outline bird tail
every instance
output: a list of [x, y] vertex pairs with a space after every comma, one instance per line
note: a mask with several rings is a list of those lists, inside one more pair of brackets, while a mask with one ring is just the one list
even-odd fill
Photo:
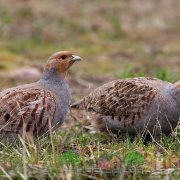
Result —
[[74, 109], [82, 109], [82, 101], [77, 101], [79, 102], [76, 102], [70, 105], [71, 108]]

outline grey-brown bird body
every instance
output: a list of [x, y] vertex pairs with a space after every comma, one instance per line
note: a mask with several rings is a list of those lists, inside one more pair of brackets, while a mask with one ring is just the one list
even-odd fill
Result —
[[[68, 111], [69, 107], [69, 92], [67, 86], [62, 90], [62, 88], [59, 88], [59, 91], [55, 92], [52, 91], [51, 88], [44, 86], [42, 82], [38, 82], [29, 85], [21, 86], [11, 89], [5, 91], [0, 94], [0, 101], [1, 105], [0, 112], [2, 116], [0, 122], [1, 132], [9, 132], [14, 133], [21, 134], [23, 130], [23, 123], [25, 123], [25, 131], [33, 133], [37, 137], [42, 135], [48, 131], [49, 127], [49, 121], [51, 121], [51, 125], [55, 128], [53, 125], [60, 126], [64, 119]], [[58, 96], [61, 97], [59, 100]]]
[[91, 93], [85, 97], [79, 102], [71, 106], [72, 108], [83, 109], [93, 112], [97, 115], [99, 115], [95, 117], [98, 118], [100, 128], [107, 129], [124, 133], [129, 131], [129, 134], [134, 134], [137, 132], [143, 132], [148, 131], [153, 134], [158, 134], [163, 133], [168, 134], [177, 126], [180, 116], [180, 88], [179, 83], [173, 84], [153, 78], [128, 78], [130, 79], [118, 80], [114, 81], [106, 84], [98, 88]]
[[23, 131], [33, 134], [35, 137], [39, 137], [48, 132], [51, 127], [53, 131], [60, 126], [64, 120], [67, 114], [69, 107], [70, 95], [68, 85], [65, 79], [66, 72], [75, 60], [80, 60], [80, 57], [73, 55], [66, 51], [60, 51], [49, 58], [48, 62], [40, 79], [40, 80], [34, 83], [28, 84], [23, 85], [8, 89], [0, 92], [0, 134], [6, 135], [11, 134], [22, 134]]

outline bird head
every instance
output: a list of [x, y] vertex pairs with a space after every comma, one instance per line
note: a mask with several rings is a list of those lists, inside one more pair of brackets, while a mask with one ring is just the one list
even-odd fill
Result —
[[180, 80], [178, 80], [178, 81], [174, 83], [174, 91], [173, 91], [175, 94], [174, 98], [175, 98], [178, 105], [180, 108]]
[[45, 67], [45, 71], [51, 72], [52, 73], [56, 73], [54, 74], [61, 76], [59, 77], [64, 78], [66, 75], [68, 70], [74, 62], [79, 61], [82, 59], [79, 56], [75, 55], [68, 51], [60, 51], [53, 54], [53, 55], [49, 57], [47, 64]]
[[180, 80], [179, 80], [174, 83], [176, 88], [179, 89], [180, 89]]

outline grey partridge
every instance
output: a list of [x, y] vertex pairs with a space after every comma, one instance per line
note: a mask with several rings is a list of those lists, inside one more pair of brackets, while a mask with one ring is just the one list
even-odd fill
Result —
[[143, 133], [147, 132], [152, 133], [153, 137], [162, 133], [167, 134], [171, 133], [173, 129], [177, 126], [180, 116], [180, 81], [174, 84], [154, 78], [147, 77], [142, 77], [140, 78], [130, 78], [122, 80], [116, 80], [103, 85], [95, 90], [78, 102], [71, 105], [71, 108], [80, 109], [88, 111], [95, 115], [96, 120], [99, 124], [99, 128], [105, 130], [109, 129], [113, 132], [119, 132], [123, 134], [127, 132], [133, 136], [137, 133]]
[[3, 135], [7, 136], [10, 134], [22, 134], [22, 132], [32, 133], [31, 134], [36, 137], [40, 137], [41, 136], [49, 131], [49, 121], [51, 125], [53, 131], [60, 126], [64, 120], [67, 114], [69, 107], [69, 103], [70, 97], [68, 85], [65, 79], [68, 70], [73, 63], [77, 61], [81, 60], [81, 58], [67, 51], [61, 51], [54, 54], [49, 58], [45, 67], [42, 75], [39, 81], [31, 84], [27, 84], [11, 88], [0, 92], [0, 132], [1, 138]]

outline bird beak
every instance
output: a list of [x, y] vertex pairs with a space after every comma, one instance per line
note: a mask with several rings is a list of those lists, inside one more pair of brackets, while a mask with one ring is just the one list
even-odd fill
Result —
[[80, 61], [81, 59], [82, 58], [76, 55], [72, 55], [72, 61], [76, 62], [74, 61]]

